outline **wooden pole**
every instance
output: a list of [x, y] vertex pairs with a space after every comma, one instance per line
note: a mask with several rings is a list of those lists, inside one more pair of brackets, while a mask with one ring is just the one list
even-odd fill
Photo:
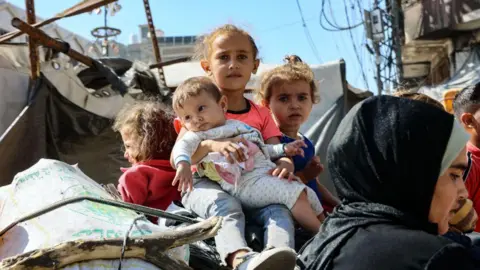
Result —
[[[40, 75], [40, 71], [38, 51], [37, 45], [35, 44], [35, 40], [31, 38], [29, 38], [28, 42], [30, 62], [31, 69], [30, 67], [31, 74], [30, 76], [32, 80], [36, 80], [39, 76]], [[26, 13], [27, 23], [31, 25], [32, 25], [36, 23], [36, 19], [35, 10], [34, 0], [27, 0], [25, 1], [26, 5]]]
[[[62, 12], [49, 19], [36, 23], [33, 25], [35, 28], [39, 28], [45, 25], [47, 25], [55, 21], [60, 19], [77, 15], [85, 13], [93, 10], [104, 5], [117, 1], [118, 0], [85, 0], [87, 1], [82, 1], [74, 6], [65, 10]], [[4, 35], [0, 36], [0, 43], [5, 43], [23, 34], [21, 31], [13, 31]]]
[[37, 43], [68, 55], [69, 57], [90, 67], [93, 67], [93, 59], [81, 53], [70, 48], [69, 44], [66, 42], [60, 41], [53, 38], [41, 30], [34, 27], [28, 24], [20, 19], [16, 17], [12, 19], [12, 25], [16, 28], [29, 35], [29, 39], [33, 40]]

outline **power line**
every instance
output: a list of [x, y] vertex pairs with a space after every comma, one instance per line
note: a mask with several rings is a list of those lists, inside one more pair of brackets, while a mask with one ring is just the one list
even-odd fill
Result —
[[350, 27], [350, 23], [347, 5], [346, 0], [343, 0], [344, 4], [344, 10], [347, 21], [347, 24], [349, 28], [348, 30], [355, 54], [360, 67], [360, 68], [364, 82], [367, 89], [370, 89], [367, 78], [363, 69], [362, 68], [362, 62], [360, 58], [357, 46], [352, 33], [352, 29]]
[[[319, 21], [320, 25], [324, 30], [334, 32], [351, 30], [356, 28], [364, 24], [364, 22], [363, 21], [359, 23], [353, 25], [343, 26], [339, 26], [336, 22], [335, 18], [333, 16], [333, 12], [330, 13], [332, 13], [332, 18], [333, 22], [329, 20], [326, 14], [325, 13], [325, 6], [326, 0], [322, 0], [322, 3], [319, 17]], [[332, 11], [332, 6], [330, 0], [328, 0], [328, 4], [330, 8], [331, 12]], [[324, 19], [331, 28], [323, 24], [323, 19]]]
[[297, 6], [301, 17], [302, 23], [307, 40], [312, 51], [319, 62], [323, 62], [319, 54], [315, 44], [312, 38], [304, 17], [303, 12], [300, 5], [299, 0], [296, 0]]
[[[271, 32], [277, 30], [278, 30], [292, 26], [299, 24], [301, 24], [304, 22], [301, 20], [296, 20], [298, 21], [289, 22], [291, 23], [286, 23], [275, 26], [261, 30], [260, 29], [259, 33], [264, 33]], [[307, 22], [312, 20], [316, 18], [317, 17], [310, 17], [312, 18], [307, 18], [305, 21]]]

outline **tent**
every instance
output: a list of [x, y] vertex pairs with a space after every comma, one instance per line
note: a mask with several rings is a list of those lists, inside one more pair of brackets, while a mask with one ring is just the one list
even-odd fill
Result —
[[[128, 166], [123, 158], [121, 137], [111, 130], [112, 119], [124, 103], [130, 101], [139, 93], [152, 92], [162, 92], [168, 103], [169, 89], [159, 89], [157, 72], [152, 72], [141, 63], [135, 63], [122, 59], [100, 59], [110, 70], [100, 72], [77, 63], [62, 55], [53, 54], [47, 50], [41, 51], [41, 65], [42, 75], [35, 85], [29, 85], [29, 63], [27, 45], [0, 45], [0, 83], [0, 135], [0, 156], [4, 157], [0, 165], [0, 185], [10, 184], [15, 174], [30, 167], [41, 158], [51, 158], [78, 165], [86, 174], [100, 183], [116, 183], [120, 174], [119, 167]], [[373, 94], [367, 91], [361, 91], [350, 86], [346, 80], [346, 66], [343, 60], [312, 66], [316, 79], [320, 81], [321, 102], [315, 105], [310, 118], [301, 131], [314, 142], [318, 154], [325, 163], [328, 144], [342, 118], [355, 103]], [[198, 63], [189, 62], [171, 65], [164, 68], [165, 79], [169, 88], [173, 89], [187, 77], [204, 75]], [[106, 80], [113, 70], [119, 83], [129, 85], [128, 93], [123, 96], [111, 84], [112, 80]], [[255, 87], [258, 83], [261, 73], [277, 65], [262, 64], [257, 75], [253, 76], [248, 87]], [[330, 190], [334, 190], [327, 170], [322, 176], [322, 180]]]
[[418, 91], [422, 93], [426, 94], [440, 101], [444, 101], [445, 96], [448, 92], [455, 91], [459, 91], [467, 86], [479, 83], [480, 81], [480, 46], [472, 47], [472, 48], [462, 65], [458, 69], [449, 80], [441, 84], [434, 86], [425, 86], [421, 87]]

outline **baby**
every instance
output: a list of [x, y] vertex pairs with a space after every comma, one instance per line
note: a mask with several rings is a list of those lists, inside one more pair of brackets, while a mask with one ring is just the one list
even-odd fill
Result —
[[[241, 167], [239, 176], [232, 175], [226, 180], [221, 177], [216, 178], [222, 188], [227, 192], [241, 201], [244, 206], [251, 208], [261, 208], [271, 204], [282, 204], [290, 209], [294, 218], [305, 228], [313, 232], [317, 232], [323, 220], [323, 208], [314, 191], [298, 181], [286, 181], [270, 175], [268, 172], [277, 166], [270, 160], [286, 155], [295, 155], [303, 153], [304, 141], [296, 141], [289, 144], [269, 145], [265, 144], [259, 131], [239, 121], [233, 120], [226, 120], [227, 100], [220, 92], [216, 85], [208, 77], [196, 77], [187, 80], [176, 89], [173, 98], [173, 107], [182, 124], [188, 131], [175, 145], [172, 152], [177, 172], [173, 184], [193, 181], [191, 169], [191, 157], [202, 140], [209, 139], [215, 139], [238, 138], [237, 151], [243, 148], [247, 159], [246, 164], [236, 164]], [[232, 172], [231, 168], [215, 166], [219, 176], [226, 175], [226, 171]], [[196, 167], [204, 167], [201, 163], [207, 163], [213, 160], [208, 156]]]

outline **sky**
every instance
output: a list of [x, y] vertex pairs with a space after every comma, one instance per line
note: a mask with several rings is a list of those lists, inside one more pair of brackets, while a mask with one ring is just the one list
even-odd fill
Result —
[[[218, 26], [227, 23], [233, 23], [248, 31], [254, 38], [260, 50], [260, 56], [263, 63], [282, 63], [285, 54], [297, 54], [306, 62], [310, 64], [324, 63], [341, 59], [345, 59], [347, 78], [348, 82], [355, 87], [377, 92], [374, 76], [375, 72], [371, 56], [363, 45], [366, 43], [364, 27], [360, 26], [351, 31], [332, 32], [323, 30], [319, 22], [322, 0], [299, 0], [305, 22], [312, 42], [310, 42], [302, 22], [302, 18], [299, 11], [296, 0], [235, 0], [231, 1], [215, 0], [198, 1], [190, 0], [150, 0], [150, 4], [154, 22], [156, 28], [163, 30], [166, 36], [199, 35], [206, 33]], [[118, 0], [122, 8], [116, 15], [108, 17], [108, 25], [122, 30], [122, 34], [117, 37], [117, 41], [125, 44], [129, 42], [131, 34], [138, 34], [139, 30], [138, 26], [147, 22], [142, 0]], [[341, 26], [347, 26], [347, 21], [352, 25], [362, 22], [364, 11], [359, 9], [359, 4], [366, 9], [371, 8], [371, 0], [329, 0], [326, 5], [327, 16]], [[59, 25], [84, 37], [94, 39], [89, 32], [97, 26], [103, 26], [103, 15], [89, 14], [85, 14], [56, 21]], [[76, 4], [79, 0], [64, 0], [60, 1], [46, 0], [35, 0], [35, 9], [37, 16], [46, 19]], [[7, 0], [13, 4], [25, 9], [25, 0]], [[356, 45], [358, 57], [352, 45], [352, 39]], [[365, 81], [362, 75], [362, 69], [367, 79]]]

